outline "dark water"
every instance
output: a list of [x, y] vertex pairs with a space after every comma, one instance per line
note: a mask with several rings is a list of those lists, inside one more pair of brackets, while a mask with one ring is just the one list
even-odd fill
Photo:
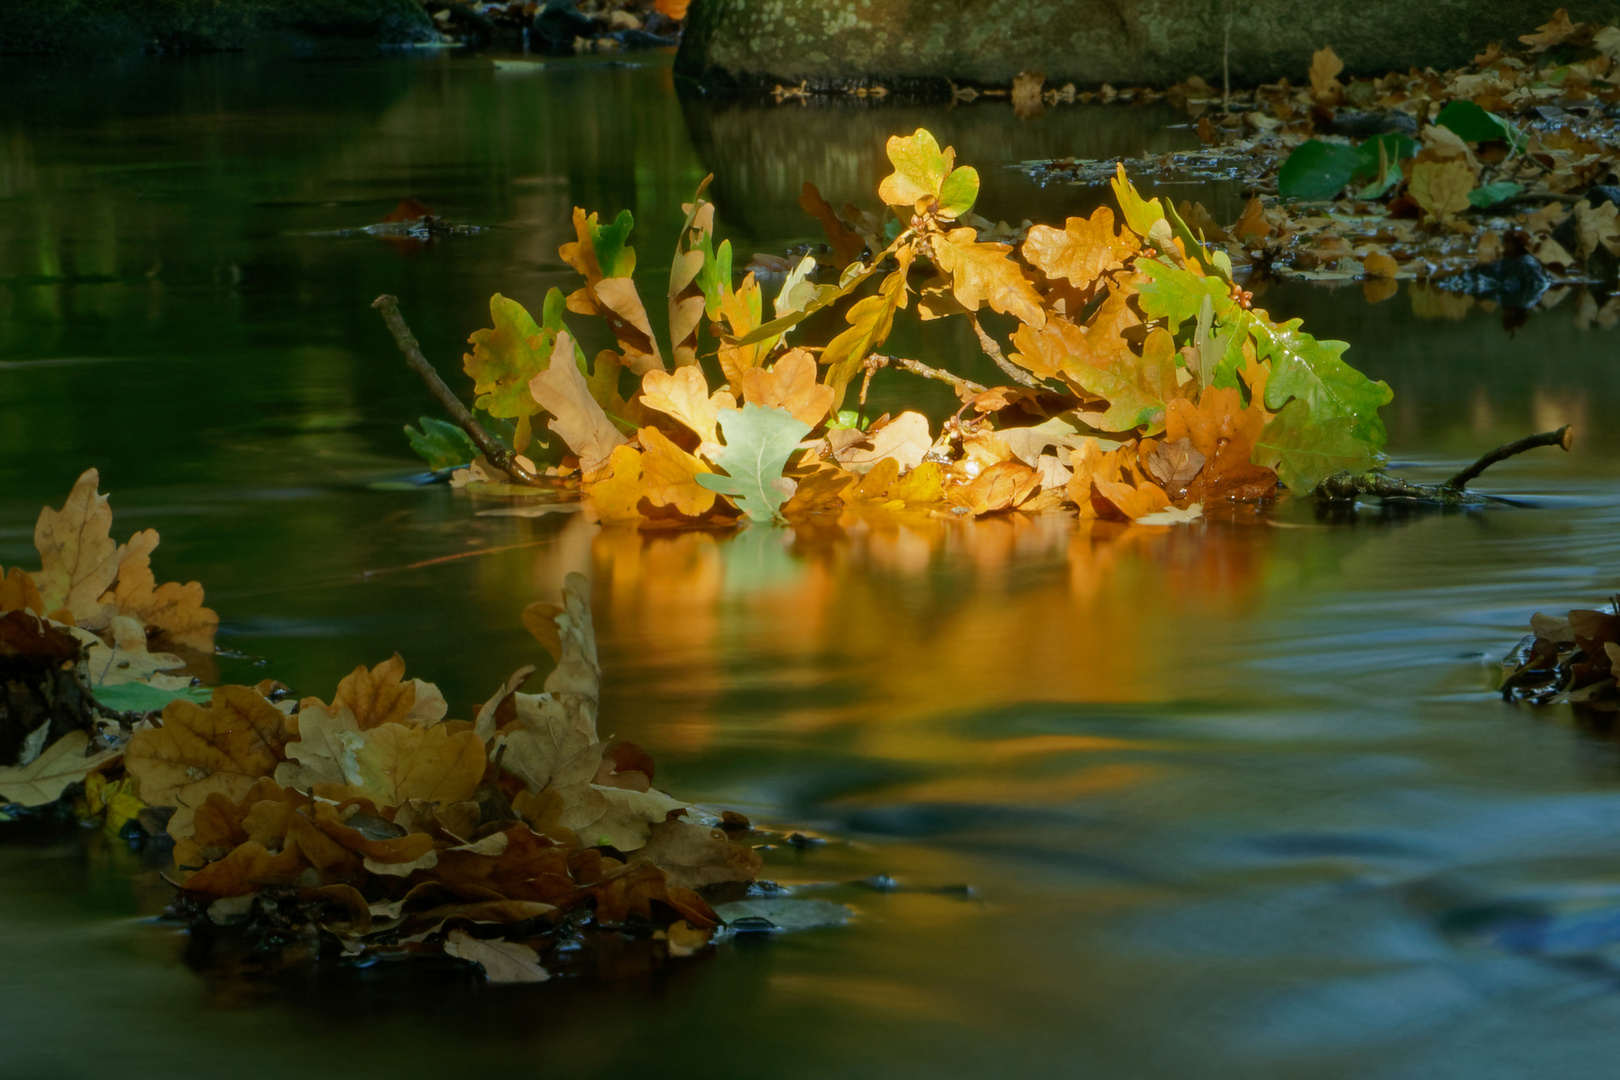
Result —
[[[982, 171], [987, 216], [1052, 220], [1099, 203], [1102, 192], [1034, 186], [1006, 164], [1025, 158], [1166, 151], [1193, 141], [1162, 111], [1068, 107], [1024, 123], [997, 103], [947, 110], [717, 106], [676, 100], [665, 60], [553, 64], [537, 75], [501, 76], [475, 57], [326, 64], [231, 57], [107, 69], [7, 64], [0, 77], [0, 564], [31, 563], [32, 518], [88, 465], [100, 466], [121, 534], [157, 526], [159, 574], [201, 579], [223, 619], [221, 679], [277, 678], [323, 696], [351, 666], [399, 652], [463, 710], [537, 653], [517, 614], [576, 568], [592, 574], [608, 687], [602, 727], [647, 746], [672, 792], [826, 835], [828, 845], [771, 854], [768, 875], [858, 909], [853, 927], [735, 945], [656, 973], [609, 969], [600, 983], [510, 990], [375, 971], [257, 991], [253, 982], [188, 967], [184, 935], [151, 920], [170, 894], [142, 856], [96, 838], [15, 831], [0, 839], [0, 1076], [19, 1079], [204, 1076], [665, 1076], [1527, 1077], [1610, 1074], [1620, 1034], [1620, 749], [1559, 715], [1510, 708], [1492, 694], [1493, 666], [1534, 612], [1595, 604], [1620, 584], [1617, 337], [1579, 318], [1579, 296], [1508, 331], [1499, 312], [1454, 311], [1409, 291], [1372, 306], [1359, 295], [1273, 287], [1261, 302], [1351, 344], [1356, 363], [1395, 386], [1390, 448], [1410, 475], [1438, 475], [1501, 441], [1570, 421], [1581, 428], [1575, 453], [1522, 457], [1490, 473], [1485, 489], [1535, 500], [1534, 508], [1320, 524], [1306, 508], [1167, 531], [1077, 531], [1061, 517], [831, 537], [756, 530], [734, 539], [605, 533], [574, 520], [481, 517], [451, 490], [368, 490], [416, 469], [398, 429], [429, 408], [367, 304], [389, 291], [446, 370], [496, 289], [530, 302], [569, 279], [556, 254], [572, 206], [636, 213], [643, 267], [663, 265], [681, 199], [711, 170], [724, 231], [743, 254], [812, 237], [793, 205], [801, 179], [872, 206], [884, 136], [926, 124]], [[406, 195], [488, 232], [412, 251], [366, 236], [318, 235], [374, 223]], [[973, 371], [970, 342], [930, 329], [906, 348]], [[1172, 190], [1229, 208], [1235, 192]], [[846, 884], [890, 874], [895, 892]]]

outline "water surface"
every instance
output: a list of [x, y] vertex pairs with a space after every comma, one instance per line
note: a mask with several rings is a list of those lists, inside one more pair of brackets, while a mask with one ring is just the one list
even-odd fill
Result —
[[[538, 652], [517, 615], [577, 568], [592, 576], [606, 678], [603, 729], [647, 746], [672, 792], [827, 837], [825, 845], [769, 852], [769, 877], [856, 908], [852, 927], [735, 944], [655, 972], [604, 964], [601, 980], [514, 990], [380, 969], [272, 984], [194, 963], [186, 935], [152, 919], [170, 897], [157, 860], [76, 832], [14, 830], [0, 839], [0, 983], [9, 988], [0, 1073], [23, 1080], [107, 1076], [624, 1076], [643, 1069], [673, 1076], [1523, 1077], [1608, 1069], [1618, 1045], [1620, 750], [1559, 715], [1512, 708], [1493, 695], [1494, 665], [1535, 611], [1594, 605], [1619, 582], [1615, 335], [1577, 318], [1578, 296], [1517, 326], [1410, 290], [1371, 305], [1357, 291], [1272, 287], [1259, 302], [1351, 344], [1355, 363], [1395, 386], [1390, 448], [1408, 476], [1437, 477], [1499, 442], [1574, 421], [1578, 448], [1515, 459], [1481, 485], [1535, 504], [1522, 509], [1318, 521], [1307, 507], [1227, 515], [1179, 530], [1076, 528], [1063, 516], [833, 535], [779, 531], [645, 537], [565, 519], [494, 518], [448, 488], [380, 492], [367, 485], [416, 472], [399, 427], [432, 408], [367, 304], [389, 291], [447, 374], [495, 290], [537, 305], [547, 287], [573, 287], [557, 253], [573, 206], [636, 214], [642, 266], [663, 266], [684, 197], [711, 171], [723, 232], [744, 255], [815, 238], [794, 204], [801, 180], [872, 207], [886, 135], [928, 125], [982, 173], [987, 217], [1052, 221], [1102, 203], [1104, 191], [1036, 187], [1010, 166], [1023, 158], [1158, 153], [1194, 142], [1167, 110], [1073, 106], [1024, 122], [997, 103], [929, 110], [851, 102], [818, 109], [679, 101], [663, 57], [550, 63], [541, 74], [502, 77], [477, 56], [336, 63], [222, 57], [98, 68], [7, 62], [0, 132], [0, 564], [31, 564], [33, 516], [96, 464], [123, 533], [159, 528], [158, 572], [203, 582], [222, 617], [220, 679], [279, 679], [323, 697], [349, 668], [399, 652], [464, 712]], [[405, 196], [486, 232], [421, 248], [339, 233], [377, 221]], [[982, 373], [968, 338], [931, 327], [898, 343], [922, 359]], [[1168, 190], [1230, 209], [1235, 191]], [[875, 389], [879, 404], [910, 398], [895, 382]]]

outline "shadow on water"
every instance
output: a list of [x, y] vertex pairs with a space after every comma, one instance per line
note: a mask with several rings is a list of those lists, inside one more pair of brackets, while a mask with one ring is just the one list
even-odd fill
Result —
[[[1484, 490], [1537, 498], [1537, 508], [1322, 523], [1303, 505], [1169, 529], [1077, 527], [1065, 517], [988, 519], [968, 529], [904, 520], [846, 530], [649, 536], [567, 520], [475, 516], [489, 505], [444, 488], [374, 491], [368, 483], [414, 472], [399, 427], [430, 409], [366, 304], [390, 291], [447, 371], [496, 290], [536, 305], [547, 287], [572, 287], [557, 254], [573, 207], [633, 211], [652, 286], [695, 183], [713, 170], [723, 230], [745, 254], [812, 238], [795, 205], [802, 179], [870, 207], [887, 134], [930, 126], [985, 178], [985, 213], [1051, 220], [1102, 201], [1101, 190], [1038, 187], [1009, 165], [1028, 157], [1140, 155], [1189, 142], [1155, 109], [1058, 107], [1026, 125], [1002, 107], [760, 106], [676, 100], [666, 62], [559, 62], [532, 76], [502, 77], [479, 58], [400, 58], [336, 65], [226, 57], [93, 70], [6, 66], [0, 138], [0, 565], [31, 564], [33, 516], [98, 464], [123, 533], [159, 527], [158, 573], [203, 582], [222, 618], [220, 678], [251, 683], [268, 674], [323, 696], [350, 667], [400, 652], [463, 713], [537, 652], [518, 615], [575, 569], [591, 574], [606, 682], [602, 728], [648, 747], [671, 791], [830, 839], [768, 853], [767, 876], [811, 895], [830, 892], [859, 912], [851, 927], [730, 945], [695, 963], [500, 992], [446, 969], [353, 971], [283, 982], [200, 973], [185, 965], [187, 939], [153, 917], [168, 900], [158, 861], [78, 831], [0, 835], [0, 983], [11, 988], [0, 1070], [7, 1078], [342, 1075], [730, 1076], [1517, 1077], [1611, 1068], [1620, 1009], [1612, 975], [1620, 755], [1613, 743], [1496, 698], [1493, 663], [1522, 633], [1528, 613], [1596, 604], [1619, 578], [1613, 333], [1554, 309], [1505, 333], [1498, 312], [1444, 307], [1413, 291], [1370, 305], [1358, 294], [1273, 285], [1259, 302], [1351, 345], [1353, 362], [1395, 386], [1391, 450], [1415, 479], [1435, 478], [1507, 439], [1572, 421], [1582, 428], [1574, 453], [1516, 458], [1488, 475]], [[357, 234], [407, 196], [485, 232], [406, 250]], [[896, 346], [973, 373], [971, 341], [927, 326]], [[912, 399], [905, 383], [874, 384], [878, 406]], [[896, 890], [848, 884], [888, 874]]]

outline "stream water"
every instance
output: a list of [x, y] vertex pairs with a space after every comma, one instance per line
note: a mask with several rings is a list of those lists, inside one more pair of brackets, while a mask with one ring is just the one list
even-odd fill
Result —
[[[389, 1076], [941, 1077], [1464, 1078], [1608, 1075], [1620, 1043], [1620, 748], [1561, 714], [1505, 705], [1493, 692], [1496, 666], [1535, 612], [1597, 605], [1620, 584], [1617, 341], [1578, 295], [1522, 321], [1405, 287], [1392, 299], [1273, 285], [1256, 302], [1351, 344], [1351, 361], [1394, 387], [1390, 450], [1406, 476], [1435, 478], [1504, 440], [1572, 421], [1578, 444], [1499, 465], [1478, 487], [1524, 500], [1524, 507], [1319, 521], [1305, 505], [1167, 530], [1077, 529], [1063, 516], [833, 536], [755, 529], [734, 538], [606, 532], [573, 518], [494, 518], [448, 487], [375, 490], [420, 470], [399, 429], [433, 408], [367, 304], [388, 291], [452, 382], [461, 346], [496, 290], [531, 303], [570, 275], [557, 256], [573, 206], [635, 213], [642, 266], [664, 266], [683, 198], [711, 171], [722, 231], [743, 256], [815, 237], [794, 203], [802, 180], [873, 208], [886, 135], [926, 125], [982, 173], [986, 216], [1051, 221], [1100, 203], [1104, 191], [1036, 185], [1009, 164], [1037, 157], [1133, 155], [1194, 145], [1175, 113], [1154, 107], [1063, 106], [1023, 122], [1002, 102], [960, 107], [738, 105], [677, 98], [666, 57], [584, 58], [510, 75], [471, 55], [326, 62], [233, 56], [87, 67], [6, 59], [0, 80], [0, 565], [31, 564], [33, 517], [93, 464], [113, 497], [117, 535], [158, 527], [158, 575], [201, 580], [222, 618], [220, 680], [278, 679], [322, 697], [353, 666], [398, 652], [464, 710], [538, 653], [517, 616], [577, 568], [592, 576], [606, 687], [602, 727], [648, 748], [669, 791], [826, 839], [768, 853], [768, 877], [856, 909], [852, 926], [732, 944], [653, 973], [605, 962], [601, 979], [513, 989], [378, 968], [275, 986], [189, 963], [187, 935], [156, 918], [171, 895], [156, 860], [91, 832], [0, 829], [0, 1074], [9, 1079]], [[407, 196], [485, 232], [416, 247], [356, 233]], [[896, 346], [929, 361], [980, 371], [971, 341], [929, 328]], [[1169, 188], [1232, 217], [1235, 191]]]

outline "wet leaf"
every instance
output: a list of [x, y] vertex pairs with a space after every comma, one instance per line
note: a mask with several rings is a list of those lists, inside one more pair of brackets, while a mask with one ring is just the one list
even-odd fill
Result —
[[592, 396], [586, 381], [573, 361], [574, 341], [566, 331], [558, 334], [550, 366], [530, 380], [529, 391], [536, 403], [553, 417], [547, 426], [559, 435], [580, 461], [582, 470], [588, 472], [599, 466], [615, 448], [627, 441]]
[[1279, 198], [1312, 201], [1331, 200], [1337, 196], [1363, 166], [1364, 160], [1355, 147], [1312, 139], [1295, 148], [1279, 170], [1277, 178]]
[[428, 463], [428, 467], [436, 471], [467, 465], [480, 454], [469, 435], [457, 425], [429, 416], [424, 416], [420, 418], [421, 431], [407, 425], [404, 429], [412, 449]]
[[1463, 159], [1452, 159], [1444, 162], [1422, 161], [1413, 164], [1408, 190], [1412, 198], [1423, 210], [1429, 219], [1444, 222], [1471, 206], [1470, 194], [1474, 187], [1474, 173]]
[[135, 732], [125, 751], [125, 767], [137, 783], [137, 793], [148, 805], [196, 807], [213, 791], [237, 801], [260, 779], [271, 775], [281, 760], [286, 738], [283, 715], [251, 687], [227, 686], [214, 689], [207, 707], [183, 700], [170, 703], [162, 713], [162, 727]]
[[947, 221], [968, 214], [976, 200], [979, 184], [977, 171], [969, 167], [953, 170], [954, 150], [941, 151], [933, 135], [920, 128], [910, 137], [891, 136], [885, 149], [896, 171], [880, 184], [879, 197], [890, 206], [911, 207], [924, 199], [936, 204], [934, 212]]
[[[784, 897], [743, 900], [717, 905], [714, 911], [738, 932], [754, 929], [771, 929], [785, 931], [794, 931], [843, 925], [854, 917], [853, 911], [844, 905], [821, 899], [797, 899]], [[763, 926], [746, 925], [754, 922], [767, 924]]]
[[662, 371], [650, 371], [643, 377], [641, 403], [647, 407], [664, 413], [678, 420], [703, 441], [709, 443], [717, 442], [716, 417], [723, 410], [736, 408], [737, 402], [731, 392], [721, 389], [710, 395], [706, 380], [700, 367], [692, 365], [678, 369], [673, 375]]
[[[474, 380], [477, 407], [498, 418], [521, 419], [541, 411], [541, 407], [529, 393], [529, 382], [549, 365], [556, 333], [560, 329], [561, 311], [556, 311], [557, 325], [550, 325], [543, 331], [524, 306], [497, 293], [490, 300], [492, 327], [474, 332], [468, 339], [474, 350], [463, 357], [463, 368]], [[553, 303], [548, 296], [548, 324]], [[521, 452], [527, 439], [518, 439]]]
[[0, 767], [0, 798], [26, 807], [41, 806], [55, 801], [69, 784], [82, 780], [91, 772], [100, 769], [118, 758], [120, 751], [108, 750], [85, 756], [90, 744], [89, 736], [81, 731], [72, 731], [53, 743], [28, 765], [20, 767]]
[[130, 616], [116, 616], [111, 621], [108, 632], [112, 639], [110, 646], [98, 640], [87, 648], [85, 655], [85, 671], [92, 689], [99, 698], [102, 688], [121, 684], [150, 682], [157, 673], [185, 667], [185, 661], [169, 653], [152, 653], [148, 651], [146, 633], [140, 622]]
[[396, 807], [413, 798], [449, 804], [469, 799], [482, 780], [486, 764], [484, 742], [472, 731], [464, 730], [451, 735], [445, 726], [420, 727], [388, 723], [364, 732], [354, 757], [357, 782], [350, 785], [351, 791], [384, 807]]
[[444, 943], [444, 951], [448, 955], [477, 964], [491, 983], [524, 983], [543, 982], [550, 978], [549, 973], [538, 963], [538, 955], [534, 949], [520, 943], [501, 940], [480, 940], [457, 928], [449, 932]]
[[774, 521], [790, 494], [780, 483], [789, 457], [809, 430], [808, 426], [784, 410], [747, 404], [740, 409], [720, 413], [719, 423], [727, 441], [714, 462], [726, 471], [726, 476], [707, 474], [696, 476], [697, 482], [707, 489], [730, 497], [740, 510], [756, 521]]
[[1352, 418], [1341, 416], [1319, 419], [1302, 399], [1292, 399], [1281, 409], [1262, 432], [1256, 443], [1256, 463], [1275, 470], [1284, 485], [1294, 492], [1307, 493], [1327, 477], [1339, 471], [1365, 471], [1377, 464], [1378, 456], [1369, 443], [1355, 435]]

